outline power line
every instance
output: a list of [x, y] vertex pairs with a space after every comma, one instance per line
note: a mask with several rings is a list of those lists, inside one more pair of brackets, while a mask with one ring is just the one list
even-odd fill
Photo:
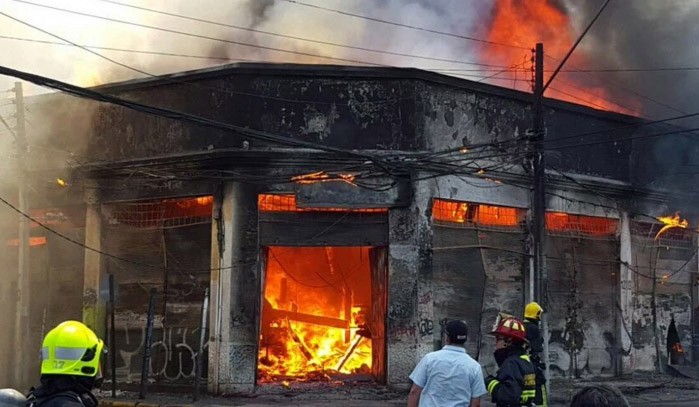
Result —
[[[144, 54], [163, 56], [179, 57], [195, 59], [228, 61], [233, 62], [233, 61], [256, 62], [256, 60], [239, 58], [232, 58], [228, 57], [199, 55], [179, 53], [173, 53], [158, 51], [140, 50], [112, 47], [97, 46], [91, 45], [78, 44], [78, 46], [86, 48], [129, 53]], [[11, 40], [28, 42], [69, 47], [77, 47], [73, 44], [54, 41], [42, 40], [9, 36], [0, 35], [0, 39], [4, 39]]]
[[[206, 36], [137, 23], [100, 16], [31, 2], [24, 0], [11, 0], [18, 2], [59, 11], [125, 24], [152, 29], [215, 41], [219, 41], [233, 44], [270, 50], [297, 54], [314, 57], [333, 59], [348, 62], [381, 66], [387, 66], [387, 65], [364, 61], [334, 57], [317, 54], [306, 53], [277, 48], [256, 45], [218, 38]], [[30, 26], [47, 34], [63, 40], [73, 46], [81, 48], [111, 62], [126, 68], [148, 76], [162, 78], [161, 76], [151, 74], [142, 70], [127, 65], [90, 50], [90, 48], [120, 51], [125, 52], [144, 52], [138, 51], [119, 49], [112, 49], [108, 47], [82, 46], [52, 34], [44, 30], [6, 14], [0, 12], [3, 15], [14, 20]], [[125, 4], [110, 0], [98, 0], [119, 4], [125, 6], [138, 8], [154, 12], [177, 16], [181, 18], [193, 19], [189, 17]], [[460, 63], [494, 67], [499, 66], [479, 63], [436, 58], [435, 60], [454, 63]], [[679, 112], [683, 112], [663, 103], [628, 89], [624, 88], [626, 90], [663, 106]], [[379, 52], [417, 58], [423, 58], [422, 56], [398, 53], [393, 53], [386, 51], [367, 49], [364, 51]], [[160, 53], [155, 52], [155, 54], [184, 57], [193, 58], [200, 58], [197, 56], [193, 56], [180, 54]], [[218, 24], [235, 28], [244, 29], [240, 27], [198, 19], [194, 19], [203, 21], [212, 24]], [[480, 77], [479, 83], [498, 75], [496, 74], [486, 78]], [[587, 70], [575, 69], [570, 72], [583, 72], [592, 70]], [[285, 36], [282, 34], [263, 32], [267, 34]], [[315, 41], [298, 37], [292, 39]], [[342, 46], [346, 46], [341, 44], [328, 43], [329, 45]], [[507, 72], [507, 69], [497, 72], [500, 73]], [[423, 57], [426, 59], [434, 59], [430, 57]], [[249, 94], [254, 96], [263, 97], [259, 95]], [[611, 83], [617, 86], [621, 87], [621, 85]], [[217, 58], [207, 58], [210, 59], [219, 59]], [[267, 98], [274, 99], [272, 96]]]
[[489, 67], [501, 67], [503, 66], [468, 61], [448, 59], [421, 55], [404, 53], [350, 45], [295, 36], [245, 27], [199, 18], [184, 15], [125, 3], [113, 0], [96, 0], [103, 2], [114, 4], [121, 6], [179, 18], [202, 23], [241, 30], [294, 40], [338, 47], [362, 51], [398, 56], [459, 64]]
[[568, 60], [575, 50], [580, 43], [601, 15], [611, 0], [606, 0], [605, 2], [596, 14], [580, 35], [576, 41], [566, 54], [552, 74], [548, 79], [544, 85], [540, 96], [543, 96], [544, 93], [553, 81], [559, 72]]
[[[577, 72], [582, 73], [596, 80], [610, 85], [617, 88], [625, 91], [639, 97], [678, 113], [686, 114], [687, 113], [663, 102], [649, 96], [644, 95], [617, 82], [608, 79], [604, 79], [597, 76], [593, 74], [592, 70], [587, 70], [577, 67], [571, 64], [569, 65], [574, 69], [569, 71], [569, 72], [573, 73]], [[557, 58], [547, 55], [545, 56], [554, 60], [558, 60]]]
[[[69, 47], [85, 48], [109, 51], [150, 55], [207, 60], [214, 60], [232, 62], [263, 62], [265, 61], [241, 58], [233, 58], [225, 56], [205, 55], [147, 50], [142, 50], [125, 48], [100, 46], [83, 44], [76, 44], [45, 40], [0, 35], [0, 39], [12, 40], [42, 44]], [[453, 76], [465, 78], [491, 78], [495, 75], [490, 76], [473, 74], [452, 74], [452, 72], [496, 72], [500, 73], [513, 72], [519, 72], [523, 70], [511, 69], [484, 68], [478, 69], [447, 69], [428, 67], [422, 67], [418, 69], [435, 72], [449, 74]], [[242, 92], [232, 92], [230, 93], [242, 94], [267, 98], [268, 96], [253, 94]], [[301, 100], [287, 100], [293, 102], [316, 103], [326, 103], [311, 100], [299, 101]], [[500, 77], [495, 79], [512, 80], [524, 80], [516, 77]], [[360, 103], [381, 103], [379, 102], [357, 102]]]
[[[57, 43], [57, 44], [76, 47], [124, 68], [154, 78], [160, 79], [171, 83], [184, 85], [197, 88], [208, 89], [230, 94], [237, 94], [273, 100], [296, 103], [307, 103], [324, 104], [331, 105], [344, 103], [321, 102], [317, 101], [295, 100], [279, 97], [255, 94], [247, 92], [234, 91], [173, 79], [166, 75], [156, 75], [120, 62], [89, 49], [98, 47], [89, 47], [78, 44], [24, 21], [9, 15], [0, 11], [0, 14], [15, 21], [30, 27], [36, 30], [65, 42], [67, 44]], [[359, 104], [380, 104], [393, 102], [399, 99], [406, 99], [402, 97], [394, 99], [390, 99], [379, 101], [364, 101], [356, 102]], [[350, 102], [347, 102], [343, 104], [349, 106]], [[21, 0], [12, 0], [16, 2]]]
[[123, 99], [49, 78], [0, 66], [0, 74], [17, 78], [45, 87], [73, 95], [79, 97], [111, 104], [120, 106], [146, 114], [192, 124], [244, 135], [258, 140], [300, 147], [304, 147], [368, 159], [375, 159], [375, 157], [343, 149], [277, 135], [217, 121], [173, 110], [151, 106]]
[[[346, 58], [335, 57], [307, 52], [290, 50], [281, 48], [259, 45], [198, 34], [145, 24], [139, 23], [86, 13], [32, 2], [25, 0], [10, 0], [16, 2], [67, 13], [114, 22], [137, 27], [149, 29], [196, 38], [253, 48], [304, 56], [309, 57], [333, 60], [363, 65], [388, 66], [383, 64]], [[16, 21], [21, 21], [3, 12], [0, 12], [3, 15]]]
[[491, 41], [463, 35], [416, 26], [362, 15], [334, 9], [317, 5], [294, 0], [282, 0], [290, 3], [334, 13], [342, 15], [366, 20], [390, 25], [405, 28], [427, 32], [435, 34], [457, 38], [491, 45], [503, 46], [509, 48], [529, 50], [531, 48]]

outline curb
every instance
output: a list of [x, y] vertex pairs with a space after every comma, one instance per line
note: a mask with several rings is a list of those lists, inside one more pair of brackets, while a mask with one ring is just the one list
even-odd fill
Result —
[[139, 401], [113, 400], [106, 400], [103, 399], [99, 400], [99, 407], [196, 407], [192, 404], [167, 403], [161, 404], [151, 403]]

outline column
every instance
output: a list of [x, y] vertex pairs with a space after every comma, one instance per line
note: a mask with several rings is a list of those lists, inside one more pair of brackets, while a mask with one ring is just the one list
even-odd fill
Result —
[[414, 184], [415, 192], [410, 206], [406, 208], [392, 208], [389, 212], [389, 251], [388, 280], [387, 383], [395, 387], [409, 384], [409, 375], [421, 357], [426, 353], [433, 350], [433, 307], [430, 301], [418, 301], [418, 298], [429, 295], [431, 283], [431, 257], [430, 250], [432, 242], [431, 223], [431, 204], [432, 192], [425, 181]]
[[624, 350], [630, 349], [633, 352], [632, 340], [631, 336], [633, 323], [633, 271], [629, 266], [633, 267], [632, 245], [631, 243], [630, 220], [627, 212], [620, 212], [620, 280], [620, 291], [619, 295], [621, 311], [619, 327], [620, 329], [619, 336], [621, 339], [619, 343], [620, 348], [621, 368], [622, 371], [617, 373], [630, 372], [634, 369], [633, 362], [632, 354], [624, 354]]
[[[89, 327], [94, 330], [98, 337], [106, 340], [106, 328], [105, 324], [106, 312], [106, 304], [105, 299], [100, 296], [100, 283], [103, 277], [103, 267], [101, 254], [86, 248], [85, 251], [84, 270], [83, 291], [83, 322]], [[85, 237], [85, 246], [101, 252], [102, 219], [100, 203], [94, 201], [87, 204], [86, 212]]]
[[259, 303], [261, 299], [257, 236], [257, 190], [253, 187], [239, 182], [231, 182], [224, 185], [220, 194], [215, 195], [212, 234], [212, 257], [209, 362], [209, 390], [214, 394], [251, 391], [254, 387], [256, 374]]

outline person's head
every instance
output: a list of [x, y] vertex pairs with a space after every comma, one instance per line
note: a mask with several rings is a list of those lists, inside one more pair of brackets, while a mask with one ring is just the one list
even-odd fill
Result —
[[466, 342], [468, 333], [467, 325], [463, 321], [457, 320], [449, 320], [445, 325], [445, 331], [446, 343], [456, 345], [462, 345]]
[[0, 407], [25, 407], [27, 403], [26, 397], [16, 390], [7, 388], [3, 389], [0, 389]]
[[73, 321], [65, 321], [47, 333], [42, 343], [42, 358], [41, 371], [42, 377], [68, 376], [76, 378], [82, 384], [90, 388], [97, 386], [100, 373], [100, 358], [104, 349], [104, 344], [93, 331], [81, 322]]
[[537, 302], [530, 302], [525, 306], [524, 315], [525, 318], [528, 319], [536, 320], [536, 321], [540, 320], [542, 314], [544, 310]]
[[593, 385], [585, 387], [575, 394], [571, 402], [570, 407], [629, 407], [629, 403], [619, 391], [608, 386], [604, 385]]
[[513, 346], [522, 346], [527, 342], [526, 337], [526, 333], [523, 322], [516, 318], [510, 317], [511, 318], [506, 318], [500, 321], [496, 329], [489, 334], [494, 336], [496, 341], [495, 346], [496, 350], [507, 348]]

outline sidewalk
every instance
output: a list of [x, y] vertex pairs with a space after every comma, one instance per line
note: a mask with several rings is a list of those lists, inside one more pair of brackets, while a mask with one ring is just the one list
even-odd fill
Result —
[[[407, 402], [407, 390], [392, 390], [385, 387], [365, 384], [351, 384], [337, 385], [325, 383], [293, 383], [288, 388], [278, 385], [261, 386], [252, 394], [217, 397], [204, 395], [196, 402], [192, 401], [191, 395], [179, 394], [151, 394], [144, 400], [138, 400], [136, 393], [120, 392], [117, 399], [111, 399], [108, 391], [102, 391], [98, 396], [102, 407], [196, 407], [211, 406], [218, 407], [241, 406], [330, 406], [367, 407], [390, 406], [405, 406]], [[620, 378], [606, 378], [567, 380], [561, 379], [552, 381], [550, 403], [551, 407], [567, 406], [573, 395], [583, 387], [594, 384], [604, 384], [617, 388], [622, 391], [632, 405], [650, 405], [661, 402], [699, 400], [699, 383], [692, 379], [678, 378], [665, 375], [643, 374]], [[482, 406], [492, 406], [486, 395]]]

